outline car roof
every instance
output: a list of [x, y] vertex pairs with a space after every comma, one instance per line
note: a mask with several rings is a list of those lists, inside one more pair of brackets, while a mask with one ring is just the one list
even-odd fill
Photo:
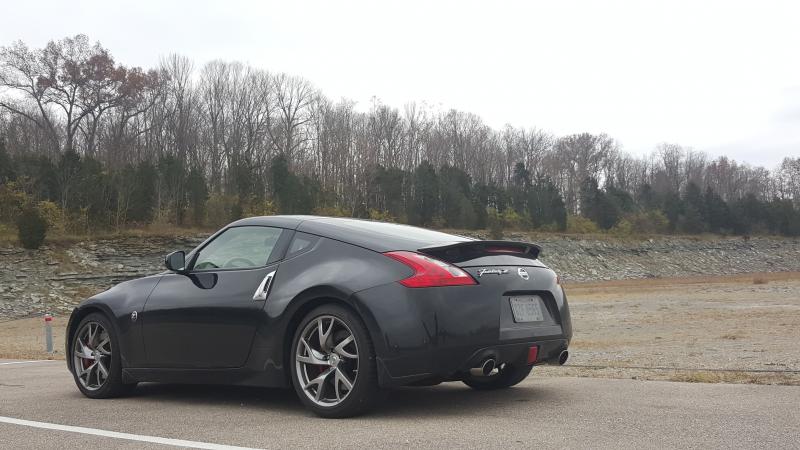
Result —
[[240, 220], [231, 225], [251, 225], [272, 226], [291, 229], [334, 239], [380, 252], [396, 250], [417, 250], [421, 248], [473, 240], [469, 238], [407, 225], [359, 219], [335, 217], [294, 215], [290, 216], [269, 216], [253, 217]]

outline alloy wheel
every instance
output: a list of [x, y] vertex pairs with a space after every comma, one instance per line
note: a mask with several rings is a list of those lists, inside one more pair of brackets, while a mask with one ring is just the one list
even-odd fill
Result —
[[112, 348], [111, 339], [107, 330], [99, 322], [87, 322], [78, 332], [73, 345], [73, 369], [79, 381], [84, 388], [91, 391], [99, 390], [105, 383], [108, 378], [111, 364]]
[[304, 393], [316, 406], [331, 407], [340, 404], [351, 392], [357, 380], [358, 372], [358, 347], [354, 334], [344, 321], [331, 315], [324, 315], [315, 318], [305, 327], [300, 335], [295, 357], [296, 375]]

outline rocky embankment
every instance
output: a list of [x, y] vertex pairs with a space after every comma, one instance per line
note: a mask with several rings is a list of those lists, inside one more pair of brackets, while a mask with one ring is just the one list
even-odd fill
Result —
[[[543, 247], [541, 259], [569, 282], [621, 279], [733, 274], [738, 273], [800, 271], [800, 240], [773, 238], [708, 238], [662, 237], [651, 239], [588, 238], [552, 235], [531, 236], [519, 233], [509, 233], [507, 239], [537, 242]], [[191, 249], [205, 236], [185, 236], [175, 238], [133, 237], [93, 240], [61, 246], [48, 245], [37, 251], [28, 251], [16, 246], [0, 246], [0, 320], [30, 316], [47, 312], [60, 315], [70, 312], [74, 304], [121, 281], [162, 271], [163, 254], [174, 249]], [[474, 233], [473, 237], [488, 238], [486, 234]]]
[[45, 245], [37, 251], [29, 251], [17, 246], [0, 246], [0, 320], [25, 317], [46, 312], [59, 315], [69, 313], [76, 303], [119, 282], [163, 271], [163, 256], [169, 251], [175, 249], [191, 249], [203, 240], [206, 236], [187, 236], [171, 238], [151, 237], [126, 237], [93, 240], [61, 246]]
[[[583, 238], [579, 236], [541, 235], [532, 237], [522, 233], [506, 234], [505, 239], [533, 242], [542, 246], [541, 260], [560, 274], [563, 279], [570, 282], [600, 281], [604, 280], [719, 275], [746, 273], [800, 271], [800, 239], [761, 237], [746, 238], [736, 237], [660, 237], [649, 239], [619, 238]], [[488, 239], [488, 234], [475, 233], [473, 237]]]

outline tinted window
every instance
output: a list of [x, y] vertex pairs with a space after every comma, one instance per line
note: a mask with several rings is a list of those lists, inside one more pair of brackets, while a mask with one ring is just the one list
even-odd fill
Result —
[[199, 252], [194, 266], [194, 270], [211, 270], [219, 268], [252, 268], [264, 266], [278, 241], [282, 230], [278, 228], [255, 226], [232, 227], [217, 237]]
[[438, 242], [452, 242], [473, 240], [468, 238], [421, 228], [407, 225], [371, 221], [335, 218], [319, 220], [320, 222], [343, 226], [355, 231], [362, 231], [368, 233], [385, 235], [390, 236], [398, 236], [409, 239], [421, 241]]
[[300, 253], [304, 252], [308, 250], [315, 244], [320, 237], [300, 232], [297, 232], [294, 237], [290, 246], [287, 253], [287, 257], [293, 256]]

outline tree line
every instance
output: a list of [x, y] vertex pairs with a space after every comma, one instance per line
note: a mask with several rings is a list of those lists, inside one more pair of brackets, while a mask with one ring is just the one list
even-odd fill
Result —
[[0, 217], [10, 220], [32, 203], [54, 224], [75, 231], [133, 226], [155, 222], [199, 226], [217, 226], [247, 214], [308, 213], [372, 218], [445, 228], [508, 228], [582, 232], [610, 230], [622, 233], [748, 233], [800, 234], [800, 158], [788, 157], [773, 171], [671, 144], [662, 144], [642, 158], [625, 153], [610, 135], [585, 133], [557, 136], [538, 128], [489, 127], [475, 114], [411, 103], [397, 109], [374, 99], [367, 111], [360, 111], [352, 100], [331, 100], [304, 78], [219, 60], [197, 67], [185, 57], [168, 55], [154, 68], [127, 67], [116, 62], [108, 49], [80, 34], [33, 49], [20, 40], [0, 49]]

